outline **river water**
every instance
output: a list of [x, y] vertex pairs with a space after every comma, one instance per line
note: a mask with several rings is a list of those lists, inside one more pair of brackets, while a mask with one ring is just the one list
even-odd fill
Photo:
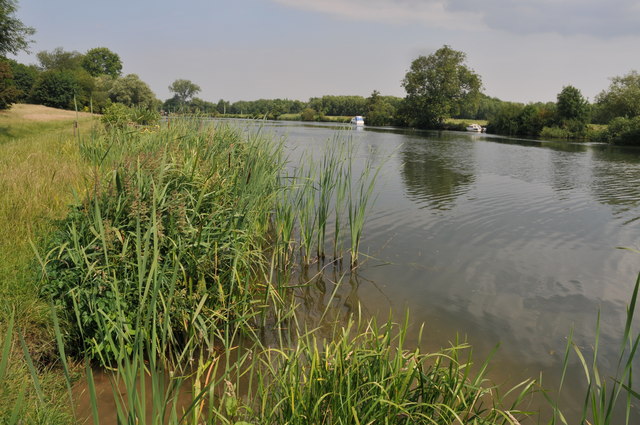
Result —
[[[614, 369], [627, 309], [640, 265], [640, 239], [640, 150], [590, 144], [537, 141], [461, 132], [428, 132], [370, 128], [358, 129], [329, 124], [308, 124], [284, 122], [261, 122], [259, 130], [284, 139], [293, 164], [303, 151], [322, 152], [325, 145], [353, 140], [357, 147], [357, 162], [368, 158], [382, 165], [376, 189], [377, 198], [365, 225], [362, 249], [368, 256], [337, 300], [348, 311], [354, 311], [358, 304], [369, 314], [385, 319], [391, 309], [398, 318], [408, 309], [412, 325], [409, 337], [417, 338], [419, 325], [426, 324], [422, 343], [428, 350], [448, 346], [458, 335], [472, 344], [476, 361], [480, 362], [500, 345], [492, 363], [492, 378], [506, 385], [541, 374], [547, 388], [556, 387], [569, 334], [573, 328], [574, 337], [588, 359], [593, 352], [597, 314], [601, 311], [599, 356], [604, 373]], [[568, 412], [576, 415], [584, 398], [584, 376], [575, 357], [570, 363], [565, 389], [559, 397]]]

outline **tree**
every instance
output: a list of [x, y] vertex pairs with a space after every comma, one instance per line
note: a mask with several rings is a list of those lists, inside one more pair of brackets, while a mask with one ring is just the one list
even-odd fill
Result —
[[632, 71], [623, 76], [612, 77], [610, 87], [596, 96], [596, 121], [603, 123], [607, 123], [616, 117], [622, 117], [631, 118], [640, 115], [640, 74], [636, 71]]
[[98, 47], [88, 50], [85, 54], [82, 60], [81, 65], [89, 74], [95, 77], [102, 75], [108, 75], [114, 78], [120, 76], [122, 68], [122, 63], [118, 54], [115, 53], [105, 47]]
[[17, 7], [17, 1], [13, 0], [0, 0], [0, 56], [5, 56], [9, 53], [16, 54], [22, 50], [27, 51], [28, 45], [33, 41], [28, 38], [35, 33], [35, 29], [24, 25], [20, 20], [14, 17]]
[[16, 88], [13, 80], [13, 76], [10, 64], [4, 60], [0, 60], [0, 110], [8, 109], [12, 103], [16, 101], [21, 92]]
[[58, 47], [51, 51], [41, 51], [36, 54], [42, 70], [75, 70], [80, 69], [83, 58], [82, 54], [76, 51], [65, 51], [62, 47]]
[[556, 110], [559, 123], [564, 126], [569, 124], [573, 127], [585, 127], [588, 121], [589, 115], [589, 104], [578, 89], [572, 86], [565, 86], [557, 96]]
[[396, 111], [395, 107], [390, 103], [376, 90], [374, 90], [369, 98], [367, 98], [367, 110], [365, 115], [367, 125], [376, 126], [381, 126], [390, 125], [393, 123]]
[[464, 64], [466, 57], [465, 53], [451, 49], [446, 45], [427, 57], [421, 56], [414, 60], [402, 83], [407, 93], [405, 100], [407, 118], [410, 123], [419, 127], [436, 127], [442, 125], [445, 119], [458, 114], [465, 103], [478, 103], [480, 96], [480, 90], [482, 85], [480, 76]]
[[35, 65], [26, 65], [19, 63], [15, 60], [9, 59], [8, 62], [11, 67], [11, 71], [13, 75], [13, 79], [15, 86], [20, 92], [17, 101], [26, 101], [38, 76], [38, 71]]
[[78, 91], [79, 87], [78, 83], [72, 72], [67, 70], [54, 70], [50, 71], [46, 71], [40, 74], [32, 89], [31, 97], [36, 103], [52, 107], [61, 108], [69, 108], [73, 106], [74, 94]]
[[135, 74], [128, 74], [128, 75], [115, 81], [109, 91], [109, 96], [112, 101], [121, 103], [130, 106], [140, 106], [145, 108], [154, 109], [158, 106], [158, 101], [148, 85], [144, 82]]
[[188, 102], [193, 96], [201, 91], [201, 88], [196, 84], [188, 80], [184, 79], [177, 79], [169, 86], [169, 90], [174, 93], [177, 97], [183, 104]]

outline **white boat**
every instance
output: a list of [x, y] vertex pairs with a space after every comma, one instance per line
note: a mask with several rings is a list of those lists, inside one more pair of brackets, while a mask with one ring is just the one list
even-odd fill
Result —
[[478, 124], [474, 123], [466, 127], [466, 131], [475, 132], [483, 132], [484, 130], [485, 129]]
[[364, 126], [364, 118], [361, 116], [356, 116], [351, 119], [351, 124], [355, 124], [357, 126]]

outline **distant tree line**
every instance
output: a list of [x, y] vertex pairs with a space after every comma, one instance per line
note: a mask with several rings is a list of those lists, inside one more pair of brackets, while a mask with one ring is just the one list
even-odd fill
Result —
[[617, 144], [640, 144], [640, 74], [636, 71], [612, 78], [610, 86], [597, 95], [593, 103], [589, 103], [578, 89], [570, 85], [563, 87], [554, 102], [527, 104], [503, 101], [483, 94], [481, 77], [466, 65], [466, 54], [445, 45], [429, 56], [420, 56], [414, 60], [401, 83], [406, 92], [406, 97], [383, 96], [375, 89], [369, 97], [346, 95], [327, 95], [306, 101], [283, 99], [265, 99], [231, 102], [221, 99], [215, 103], [195, 97], [201, 90], [197, 84], [185, 79], [177, 79], [168, 87], [174, 96], [163, 102], [159, 101], [146, 83], [134, 74], [122, 75], [122, 63], [118, 55], [105, 47], [93, 48], [84, 53], [57, 48], [51, 51], [42, 51], [37, 54], [38, 65], [25, 65], [6, 58], [6, 54], [26, 49], [35, 30], [24, 25], [14, 17], [16, 3], [12, 0], [0, 0], [0, 110], [16, 102], [29, 102], [60, 108], [77, 108], [103, 113], [116, 104], [124, 106], [115, 107], [107, 114], [115, 117], [138, 116], [140, 122], [147, 122], [150, 116], [139, 111], [146, 110], [174, 113], [191, 113], [237, 115], [273, 119], [323, 120], [327, 117], [364, 115], [366, 123], [373, 126], [399, 126], [432, 129], [448, 128], [450, 118], [486, 120], [488, 132], [516, 136], [574, 139], [586, 138]]
[[4, 82], [14, 88], [13, 96], [8, 103], [18, 102], [40, 104], [56, 108], [88, 110], [101, 113], [112, 103], [120, 103], [129, 106], [157, 109], [161, 103], [147, 84], [135, 74], [121, 75], [122, 65], [119, 55], [104, 47], [97, 47], [82, 53], [75, 51], [67, 51], [60, 47], [50, 51], [37, 52], [38, 65], [25, 65], [11, 59], [3, 59], [0, 63], [5, 65]]

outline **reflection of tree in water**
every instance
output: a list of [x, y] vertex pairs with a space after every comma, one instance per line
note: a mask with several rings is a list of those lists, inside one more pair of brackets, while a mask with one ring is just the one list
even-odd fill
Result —
[[576, 189], [580, 187], [585, 187], [590, 179], [591, 155], [584, 145], [570, 144], [574, 146], [583, 146], [582, 150], [566, 149], [552, 147], [549, 158], [549, 182], [554, 191], [559, 194]]
[[604, 204], [619, 207], [615, 211], [622, 213], [640, 205], [640, 155], [638, 149], [626, 149], [617, 147], [603, 146], [594, 148], [593, 155], [593, 169], [590, 187], [595, 199], [599, 202]]
[[402, 160], [402, 166], [401, 173], [408, 197], [422, 205], [425, 205], [438, 210], [447, 210], [452, 208], [457, 197], [467, 192], [474, 181], [473, 166], [469, 164], [472, 151], [465, 146], [461, 149], [455, 141], [449, 142], [436, 142], [421, 140], [414, 143], [410, 142], [404, 145], [400, 153]]

